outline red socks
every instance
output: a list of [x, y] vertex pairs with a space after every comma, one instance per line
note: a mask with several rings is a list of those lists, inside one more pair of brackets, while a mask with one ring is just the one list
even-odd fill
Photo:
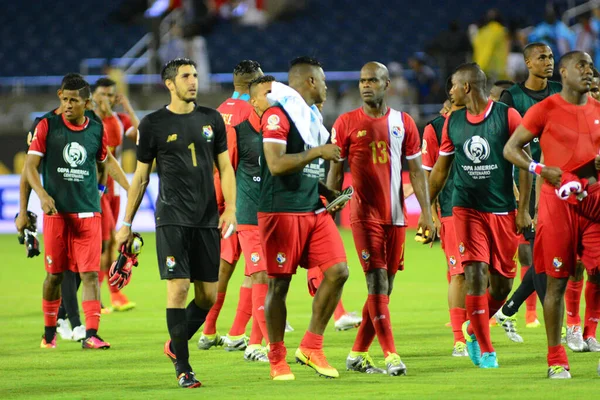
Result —
[[590, 337], [596, 337], [596, 331], [600, 315], [600, 286], [589, 281], [586, 282], [585, 295], [586, 305], [583, 338], [586, 339]]
[[225, 299], [226, 293], [217, 292], [217, 298], [215, 304], [211, 308], [206, 318], [203, 331], [203, 335], [212, 335], [216, 333], [216, 323]]
[[450, 318], [452, 329], [454, 336], [454, 343], [461, 342], [465, 343], [466, 341], [462, 332], [462, 326], [466, 319], [466, 309], [462, 308], [451, 308], [450, 311]]
[[472, 330], [475, 334], [482, 353], [491, 352], [495, 352], [490, 339], [489, 317], [490, 313], [487, 296], [485, 295], [478, 296], [470, 295], [466, 295], [466, 305], [467, 317], [470, 321], [469, 331]]
[[44, 316], [44, 326], [49, 327], [57, 327], [57, 319], [59, 307], [60, 307], [61, 299], [60, 299], [47, 301], [49, 300], [42, 299], [42, 308]]
[[269, 343], [264, 308], [264, 304], [268, 289], [268, 284], [254, 284], [252, 287], [252, 308], [253, 322], [250, 340], [249, 344], [260, 344], [262, 341], [263, 336], [268, 344]]
[[[529, 312], [536, 312], [537, 304], [537, 297], [536, 293], [532, 293], [526, 300], [526, 310]], [[522, 281], [524, 277], [528, 270], [529, 270], [530, 266], [521, 266], [521, 279]], [[495, 315], [491, 313], [490, 311], [490, 315]]]
[[583, 288], [583, 280], [576, 282], [569, 280], [567, 284], [565, 295], [565, 301], [567, 316], [567, 326], [577, 325], [581, 325], [580, 310], [580, 304], [581, 296]]
[[341, 298], [339, 302], [340, 303], [338, 303], [334, 312], [334, 321], [335, 321], [339, 320], [342, 316], [346, 314], [346, 309], [345, 311]]
[[249, 321], [252, 316], [252, 288], [241, 287], [240, 290], [239, 300], [236, 315], [232, 326], [229, 332], [229, 336], [237, 337], [245, 334], [246, 327]]
[[389, 354], [396, 353], [394, 338], [392, 333], [392, 329], [389, 308], [389, 296], [385, 295], [373, 295], [369, 294], [367, 302], [370, 316], [372, 322], [379, 342], [385, 357], [389, 356]]
[[323, 336], [307, 331], [306, 332], [301, 342], [299, 347], [303, 349], [318, 350], [323, 350]]
[[87, 301], [83, 301], [82, 304], [85, 316], [85, 320], [86, 330], [98, 330], [101, 312], [101, 305], [99, 300], [89, 300]]
[[358, 332], [353, 346], [351, 351], [358, 352], [368, 352], [369, 349], [376, 335], [375, 329], [371, 320], [368, 307], [368, 299], [364, 305], [362, 312], [362, 322], [358, 329]]
[[506, 300], [507, 299], [504, 299], [500, 301], [496, 300], [490, 295], [489, 291], [486, 291], [486, 296], [488, 303], [488, 311], [490, 316], [493, 316], [504, 304]]
[[282, 361], [285, 361], [285, 359], [287, 352], [283, 341], [279, 342], [274, 342], [270, 343], [270, 349], [268, 355], [269, 360], [271, 364], [276, 364]]
[[558, 366], [556, 365], [562, 366], [567, 369], [570, 369], [566, 352], [562, 345], [558, 345], [556, 346], [549, 346], [548, 349], [547, 362], [549, 367], [552, 366]]

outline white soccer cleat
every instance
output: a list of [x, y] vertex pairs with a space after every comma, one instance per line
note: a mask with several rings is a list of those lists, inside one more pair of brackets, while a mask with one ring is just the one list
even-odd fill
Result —
[[590, 352], [600, 352], [600, 344], [595, 337], [590, 337], [586, 339], [585, 340], [586, 346], [586, 350]]
[[334, 327], [336, 331], [343, 331], [352, 329], [360, 326], [362, 321], [362, 317], [353, 312], [342, 315], [338, 320], [335, 321]]
[[580, 325], [575, 325], [567, 327], [567, 334], [566, 338], [567, 342], [567, 346], [574, 352], [582, 352], [586, 351], [587, 347], [586, 343], [583, 339], [582, 331]]
[[201, 350], [208, 350], [212, 347], [223, 346], [224, 342], [224, 337], [220, 336], [217, 331], [214, 335], [208, 335], [202, 334], [198, 342], [197, 347]]
[[268, 353], [267, 348], [262, 346], [259, 343], [254, 345], [248, 345], [244, 352], [244, 360], [249, 361], [262, 362], [269, 363], [269, 360], [267, 354]]
[[508, 317], [502, 313], [501, 309], [498, 310], [494, 316], [498, 324], [502, 326], [508, 338], [512, 341], [516, 343], [522, 343], [523, 339], [517, 332], [516, 321], [516, 317], [515, 315]]
[[348, 371], [354, 371], [362, 373], [371, 374], [387, 374], [386, 370], [376, 367], [372, 359], [368, 353], [355, 352], [351, 352], [348, 356], [346, 360], [346, 367]]
[[223, 338], [224, 343], [223, 346], [226, 351], [245, 351], [248, 345], [249, 337], [243, 334], [235, 337], [228, 335]]
[[63, 340], [71, 340], [72, 338], [72, 334], [73, 334], [69, 323], [68, 320], [62, 319], [58, 319], [57, 322], [57, 326], [56, 330], [57, 332]]
[[550, 366], [548, 370], [548, 378], [551, 379], [571, 379], [571, 375], [569, 371], [570, 370], [568, 370], [562, 366]]
[[71, 340], [76, 341], [81, 341], [85, 339], [86, 337], [86, 328], [83, 324], [79, 326], [75, 327], [72, 332], [72, 336]]
[[288, 321], [286, 321], [285, 331], [286, 333], [291, 332], [295, 331], [294, 330], [294, 328], [290, 325]]
[[465, 343], [461, 342], [456, 342], [453, 348], [452, 355], [454, 357], [469, 357], [468, 351]]

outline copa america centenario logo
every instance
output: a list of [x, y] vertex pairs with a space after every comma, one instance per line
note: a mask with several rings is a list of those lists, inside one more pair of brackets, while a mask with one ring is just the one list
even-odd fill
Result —
[[83, 146], [76, 142], [72, 142], [67, 144], [64, 148], [63, 153], [63, 157], [65, 161], [70, 167], [75, 168], [79, 167], [86, 161], [87, 155], [87, 151]]
[[490, 147], [488, 142], [485, 138], [478, 136], [473, 136], [468, 140], [464, 143], [463, 150], [465, 154], [474, 164], [478, 164], [485, 160], [489, 157], [490, 153]]

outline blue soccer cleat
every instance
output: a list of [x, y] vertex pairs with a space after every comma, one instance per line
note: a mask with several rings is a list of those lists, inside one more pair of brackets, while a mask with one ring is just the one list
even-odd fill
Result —
[[495, 368], [499, 368], [499, 363], [498, 365], [497, 359], [496, 352], [485, 352], [481, 357], [480, 364], [480, 368], [489, 369]]
[[481, 352], [480, 347], [477, 341], [475, 334], [471, 334], [471, 335], [467, 333], [467, 329], [471, 321], [465, 321], [462, 326], [462, 331], [464, 336], [466, 340], [466, 344], [468, 353], [471, 360], [475, 366], [479, 366], [481, 361]]

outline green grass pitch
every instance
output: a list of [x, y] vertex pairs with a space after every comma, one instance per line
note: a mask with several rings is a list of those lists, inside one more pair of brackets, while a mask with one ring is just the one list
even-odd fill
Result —
[[[42, 257], [27, 259], [14, 234], [0, 236], [2, 265], [0, 269], [0, 398], [41, 399], [164, 399], [168, 398], [243, 399], [324, 399], [363, 399], [394, 398], [443, 399], [598, 398], [600, 379], [597, 374], [598, 354], [591, 353], [575, 354], [568, 350], [573, 376], [571, 381], [550, 381], [546, 379], [546, 342], [543, 328], [531, 329], [520, 328], [526, 343], [516, 344], [509, 341], [500, 327], [491, 328], [500, 366], [499, 370], [479, 370], [467, 359], [450, 357], [453, 343], [451, 329], [443, 325], [449, 320], [447, 305], [447, 288], [443, 255], [438, 244], [431, 249], [413, 241], [414, 232], [408, 231], [406, 250], [406, 271], [398, 274], [390, 305], [397, 349], [408, 369], [408, 375], [399, 377], [364, 375], [345, 371], [345, 360], [357, 331], [335, 332], [331, 322], [325, 334], [325, 351], [331, 364], [340, 370], [341, 376], [335, 380], [320, 378], [311, 369], [293, 363], [293, 354], [307, 326], [311, 309], [311, 299], [307, 292], [305, 271], [299, 270], [293, 281], [288, 298], [288, 319], [296, 331], [285, 335], [289, 360], [297, 379], [292, 382], [274, 382], [269, 379], [268, 364], [244, 362], [242, 352], [228, 353], [220, 348], [202, 351], [196, 349], [197, 335], [190, 343], [191, 363], [204, 387], [193, 390], [183, 390], [178, 387], [172, 365], [162, 353], [163, 344], [168, 336], [165, 318], [166, 291], [164, 282], [160, 281], [156, 265], [154, 235], [144, 234], [146, 245], [138, 268], [125, 292], [137, 305], [136, 310], [102, 316], [100, 335], [113, 345], [108, 351], [83, 351], [79, 343], [58, 340], [57, 349], [47, 350], [38, 348], [44, 324], [41, 309], [41, 289], [44, 276]], [[342, 231], [350, 267], [350, 277], [344, 289], [343, 300], [347, 310], [361, 311], [366, 295], [366, 286], [349, 231]], [[227, 333], [234, 316], [243, 269], [241, 262], [233, 277], [218, 325], [221, 334]], [[370, 352], [378, 364], [384, 362], [381, 350], [376, 340]], [[108, 299], [108, 288], [102, 287], [103, 298]], [[524, 327], [523, 312], [519, 317], [520, 327]]]

